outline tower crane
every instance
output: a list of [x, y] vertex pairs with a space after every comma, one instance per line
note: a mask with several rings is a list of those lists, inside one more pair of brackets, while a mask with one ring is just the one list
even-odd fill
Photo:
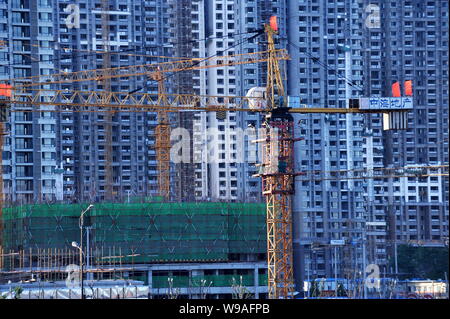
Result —
[[[273, 52], [265, 51], [223, 56], [216, 56], [205, 59], [184, 59], [173, 61], [129, 66], [113, 68], [107, 68], [74, 72], [70, 72], [48, 75], [44, 75], [15, 79], [13, 82], [14, 89], [19, 89], [25, 92], [36, 87], [53, 84], [60, 84], [85, 81], [101, 81], [108, 83], [111, 78], [123, 78], [147, 75], [158, 83], [158, 100], [157, 105], [167, 105], [167, 97], [165, 87], [165, 73], [189, 70], [196, 70], [228, 66], [232, 66], [257, 63], [268, 61], [270, 55], [272, 59], [283, 60], [288, 60], [288, 53], [284, 50], [276, 50]], [[158, 112], [158, 124], [155, 131], [156, 142], [155, 145], [158, 170], [159, 195], [169, 200], [170, 188], [170, 137], [171, 129], [167, 112], [163, 110]], [[107, 129], [107, 144], [109, 159], [112, 160], [111, 156], [112, 152], [112, 137]], [[115, 109], [110, 112], [106, 111], [108, 116], [115, 112]], [[107, 95], [102, 103], [105, 104], [108, 98]], [[113, 120], [108, 117], [107, 122]]]
[[[165, 199], [169, 199], [170, 193], [170, 153], [171, 143], [170, 139], [171, 131], [168, 112], [160, 111], [158, 113], [158, 124], [155, 129], [156, 141], [155, 150], [156, 148], [156, 157], [158, 165], [158, 171], [159, 195]], [[152, 79], [158, 82], [158, 92], [160, 100], [158, 104], [167, 104], [167, 98], [164, 81], [165, 80], [163, 72], [157, 71], [151, 74]]]
[[[268, 274], [268, 292], [270, 298], [292, 298], [294, 289], [293, 280], [292, 218], [292, 196], [295, 192], [294, 187], [294, 177], [298, 174], [294, 173], [294, 142], [298, 140], [294, 138], [294, 124], [293, 117], [289, 112], [283, 81], [278, 61], [274, 59], [269, 59], [267, 70], [267, 83], [266, 88], [267, 112], [263, 126], [265, 130], [264, 140], [255, 141], [263, 143], [263, 162], [261, 166], [262, 170], [256, 175], [262, 178], [262, 190], [266, 200], [267, 246]], [[271, 23], [264, 26], [268, 43], [268, 50], [273, 52], [275, 48], [274, 37], [278, 30], [276, 17], [271, 17]]]
[[[114, 198], [113, 173], [113, 149], [114, 151], [113, 142], [113, 117], [116, 111], [112, 110], [106, 110], [105, 115], [105, 141], [106, 139], [105, 148], [105, 199], [110, 201]], [[109, 21], [109, 0], [102, 0], [101, 3], [102, 39], [103, 51], [104, 49], [103, 58], [103, 68], [106, 69], [110, 68], [111, 62], [111, 55], [109, 54], [110, 48], [110, 38], [109, 32], [110, 28]], [[107, 92], [111, 91], [111, 82], [110, 78], [104, 77], [101, 81], [103, 91]]]
[[[54, 111], [93, 112], [116, 112], [120, 111], [131, 112], [176, 112], [183, 110], [204, 111], [208, 112], [227, 111], [257, 112], [265, 114], [263, 138], [257, 141], [263, 144], [263, 161], [260, 165], [261, 169], [259, 175], [262, 179], [262, 192], [266, 199], [267, 221], [267, 245], [269, 298], [292, 298], [294, 294], [292, 244], [292, 196], [294, 192], [294, 177], [303, 174], [294, 172], [294, 142], [299, 141], [294, 135], [294, 123], [292, 113], [339, 113], [343, 114], [354, 113], [390, 113], [394, 110], [388, 108], [378, 109], [352, 107], [348, 108], [315, 108], [311, 107], [289, 108], [278, 61], [283, 52], [275, 49], [274, 37], [278, 30], [276, 17], [272, 17], [269, 24], [264, 26], [268, 44], [268, 49], [264, 59], [268, 64], [267, 85], [264, 97], [258, 98], [231, 96], [205, 96], [185, 94], [165, 94], [161, 85], [159, 94], [150, 93], [36, 89], [29, 85], [21, 88], [9, 86], [0, 93], [0, 112], [4, 113], [9, 105], [16, 105], [11, 111], [41, 112], [39, 105], [57, 106]], [[78, 74], [55, 76], [55, 80], [61, 82], [71, 82], [67, 77], [83, 82], [86, 76]], [[115, 73], [108, 68], [102, 71], [91, 71], [93, 74], [111, 78], [118, 76], [121, 72]], [[260, 102], [255, 104], [266, 106], [257, 108], [248, 106], [251, 98], [253, 106], [256, 99]], [[24, 90], [27, 95], [11, 94], [15, 90]], [[161, 73], [157, 72], [153, 78], [161, 80]], [[4, 125], [0, 122], [0, 135], [4, 133]], [[140, 75], [134, 69], [128, 76]], [[244, 59], [238, 61], [238, 64], [246, 63]], [[192, 63], [192, 61], [182, 61], [181, 63]], [[143, 75], [149, 75], [146, 70]], [[28, 106], [24, 110], [21, 106]], [[0, 184], [0, 191], [4, 186]], [[0, 221], [2, 216], [0, 207]], [[161, 146], [167, 147], [162, 142]], [[4, 194], [0, 194], [1, 200]]]
[[[198, 70], [212, 68], [267, 62], [269, 55], [269, 51], [260, 51], [222, 56], [215, 56], [207, 58], [182, 58], [172, 61], [157, 62], [148, 64], [133, 65], [110, 68], [92, 69], [73, 72], [64, 72], [45, 75], [39, 75], [27, 77], [20, 77], [11, 79], [9, 84], [15, 88], [38, 87], [51, 84], [68, 84], [76, 82], [95, 81], [100, 81], [104, 79], [126, 78], [140, 76], [147, 76], [153, 72], [174, 72], [190, 70]], [[277, 49], [271, 54], [279, 60], [289, 60], [289, 55], [285, 49]], [[155, 58], [165, 58], [156, 55]]]

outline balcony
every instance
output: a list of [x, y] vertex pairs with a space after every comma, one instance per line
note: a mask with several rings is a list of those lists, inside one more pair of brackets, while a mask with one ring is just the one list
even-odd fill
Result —
[[55, 132], [53, 131], [41, 131], [41, 138], [54, 138], [55, 136]]
[[43, 187], [41, 188], [42, 192], [42, 193], [53, 194], [55, 194], [56, 193], [56, 189], [53, 187]]
[[25, 175], [21, 174], [17, 174], [16, 172], [16, 180], [34, 180], [34, 177], [32, 176]]
[[31, 189], [24, 188], [20, 187], [21, 188], [17, 187], [16, 190], [17, 193], [24, 194], [33, 194], [33, 190]]
[[38, 124], [56, 124], [56, 119], [52, 118], [39, 118], [38, 120]]
[[41, 161], [41, 165], [44, 166], [56, 166], [56, 160], [50, 159], [42, 159]]
[[16, 151], [33, 151], [33, 146], [30, 142], [30, 144], [16, 144]]

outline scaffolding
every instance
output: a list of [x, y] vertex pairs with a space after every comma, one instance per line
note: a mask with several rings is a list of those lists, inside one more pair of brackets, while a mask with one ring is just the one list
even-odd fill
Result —
[[[265, 205], [258, 203], [217, 203], [213, 202], [195, 203], [156, 203], [110, 203], [96, 204], [84, 217], [85, 232], [83, 239], [89, 237], [89, 252], [91, 264], [98, 263], [107, 256], [115, 260], [120, 256], [120, 263], [160, 263], [183, 262], [221, 262], [257, 259], [265, 258], [266, 246]], [[52, 251], [54, 255], [68, 255], [78, 253], [71, 246], [71, 242], [80, 240], [79, 215], [89, 204], [43, 204], [4, 208], [3, 220], [4, 228], [2, 249], [4, 253], [34, 250], [39, 253]], [[2, 269], [12, 262], [3, 257], [0, 263]]]

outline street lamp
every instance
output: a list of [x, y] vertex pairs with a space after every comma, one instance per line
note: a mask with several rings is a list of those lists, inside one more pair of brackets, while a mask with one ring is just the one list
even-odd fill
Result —
[[84, 218], [84, 214], [88, 212], [90, 209], [94, 207], [94, 205], [90, 204], [85, 210], [81, 212], [80, 219], [79, 218], [80, 236], [80, 245], [73, 245], [77, 243], [72, 241], [72, 246], [77, 248], [80, 250], [80, 261], [81, 281], [81, 299], [84, 299], [84, 291], [83, 270], [83, 238]]
[[95, 206], [91, 204], [83, 211], [82, 212], [80, 216], [80, 228], [82, 228], [83, 224], [83, 222], [84, 218], [83, 218], [85, 213], [90, 210], [90, 209], [94, 207]]

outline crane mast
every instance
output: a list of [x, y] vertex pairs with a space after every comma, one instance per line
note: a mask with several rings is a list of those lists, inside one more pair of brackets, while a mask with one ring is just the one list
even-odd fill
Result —
[[[105, 196], [104, 194], [106, 200], [112, 201], [114, 197], [114, 193], [113, 162], [113, 137], [112, 139], [113, 131], [113, 117], [115, 113], [113, 109], [107, 109], [105, 113], [105, 157], [104, 155], [105, 163]], [[109, 69], [111, 65], [110, 45], [109, 36], [109, 0], [102, 0], [101, 4], [102, 12], [101, 16], [102, 24], [102, 41], [104, 53], [103, 54], [103, 69]], [[103, 91], [107, 92], [111, 91], [111, 79], [105, 76], [101, 81]], [[107, 103], [106, 99], [103, 103]]]
[[272, 16], [270, 24], [265, 25], [265, 30], [267, 37], [269, 55], [266, 94], [268, 113], [263, 124], [265, 135], [263, 139], [263, 161], [261, 165], [262, 191], [266, 201], [267, 245], [268, 275], [268, 293], [270, 299], [287, 298], [292, 298], [294, 290], [293, 271], [292, 226], [292, 196], [294, 192], [294, 144], [294, 126], [293, 117], [288, 111], [286, 98], [278, 60], [274, 58], [275, 50], [274, 36], [277, 32], [276, 18]]
[[[163, 197], [166, 201], [170, 199], [170, 152], [171, 144], [170, 140], [171, 130], [168, 113], [162, 110], [157, 113], [158, 119], [158, 124], [155, 130], [156, 144], [155, 144], [158, 173], [158, 179], [159, 195]], [[157, 71], [151, 74], [152, 79], [158, 82], [158, 104], [163, 105], [167, 105], [167, 93], [166, 95], [164, 80], [165, 80], [163, 72]]]

